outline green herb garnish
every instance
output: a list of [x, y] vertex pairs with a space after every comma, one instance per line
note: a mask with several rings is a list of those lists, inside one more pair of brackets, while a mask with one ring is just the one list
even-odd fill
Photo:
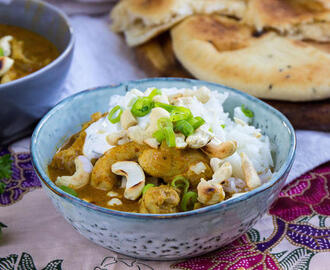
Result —
[[148, 189], [155, 186], [154, 184], [150, 183], [148, 184], [144, 187], [142, 191], [142, 195], [144, 195]]
[[119, 122], [120, 120], [120, 118], [123, 112], [123, 109], [118, 105], [116, 106], [109, 112], [108, 117], [109, 121], [114, 124]]
[[[12, 174], [12, 162], [10, 154], [7, 154], [0, 157], [0, 180], [3, 179], [10, 179]], [[4, 193], [6, 185], [5, 183], [0, 181], [0, 194]]]
[[221, 126], [223, 129], [227, 126], [225, 124], [221, 124]]
[[245, 116], [246, 116], [250, 118], [252, 118], [254, 115], [254, 113], [250, 110], [247, 108], [246, 109], [244, 104], [243, 106], [242, 104], [241, 109]]
[[61, 189], [65, 192], [71, 195], [76, 197], [78, 196], [77, 192], [73, 189], [63, 185], [59, 187], [61, 188], [59, 189]]
[[0, 57], [4, 56], [4, 52], [2, 48], [0, 46]]
[[186, 192], [183, 196], [180, 205], [182, 211], [187, 211], [192, 210], [194, 209], [194, 205], [197, 201], [197, 197], [198, 197], [197, 193], [192, 191], [188, 191], [190, 192]]

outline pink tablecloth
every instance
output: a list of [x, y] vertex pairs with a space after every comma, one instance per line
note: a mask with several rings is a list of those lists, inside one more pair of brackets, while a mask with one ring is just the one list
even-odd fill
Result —
[[70, 270], [82, 269], [95, 270], [143, 270], [161, 269], [217, 270], [224, 269], [233, 270], [242, 268], [247, 269], [324, 270], [330, 270], [330, 163], [325, 164], [303, 175], [284, 188], [277, 201], [266, 215], [248, 232], [230, 245], [205, 256], [183, 261], [169, 262], [142, 261], [126, 257], [107, 250], [92, 243], [77, 233], [54, 208], [45, 193], [41, 190], [39, 181], [34, 173], [31, 165], [29, 153], [15, 153], [7, 149], [1, 149], [0, 156], [10, 152], [14, 160], [12, 180], [8, 181], [5, 193], [0, 196], [0, 222], [7, 226], [3, 231], [0, 241], [0, 269], [29, 270], [57, 270], [61, 269]]

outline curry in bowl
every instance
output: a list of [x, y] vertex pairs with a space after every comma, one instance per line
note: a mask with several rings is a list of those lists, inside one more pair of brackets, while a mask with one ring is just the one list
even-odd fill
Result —
[[251, 125], [254, 113], [243, 105], [235, 108], [232, 119], [222, 106], [229, 94], [210, 90], [206, 87], [195, 87], [191, 89], [163, 88], [164, 89], [148, 88], [144, 93], [137, 89], [131, 89], [125, 96], [115, 95], [110, 98], [109, 112], [103, 114], [99, 112], [93, 114], [90, 121], [84, 124], [80, 132], [74, 135], [57, 151], [48, 167], [48, 172], [52, 181], [63, 190], [88, 202], [111, 209], [128, 212], [160, 214], [183, 212], [219, 203], [255, 189], [272, 178], [273, 160], [271, 154], [271, 145], [267, 136], [260, 130]]
[[20, 78], [28, 75], [46, 66], [59, 56], [59, 52], [53, 44], [45, 38], [35, 33], [20, 27], [2, 24], [0, 24], [0, 83], [3, 84]]

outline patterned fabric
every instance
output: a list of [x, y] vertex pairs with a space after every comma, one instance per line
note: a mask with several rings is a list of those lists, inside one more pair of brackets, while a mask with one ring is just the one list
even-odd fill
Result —
[[[330, 215], [330, 162], [302, 176], [284, 188], [278, 199], [271, 208], [268, 215], [251, 230], [233, 243], [211, 254], [197, 258], [190, 259], [179, 263], [173, 264], [171, 267], [175, 269], [196, 270], [235, 270], [241, 267], [251, 270], [273, 269], [298, 270], [305, 270], [309, 269], [311, 259], [320, 253], [328, 252], [330, 262], [330, 228], [327, 224], [327, 219]], [[262, 229], [268, 222], [273, 222], [273, 232], [265, 231]], [[268, 236], [261, 239], [261, 235]], [[330, 267], [321, 269], [330, 269]]]
[[5, 148], [0, 149], [0, 156], [7, 154], [11, 154], [13, 160], [12, 167], [12, 176], [10, 180], [1, 180], [6, 183], [5, 193], [0, 194], [0, 206], [7, 206], [12, 204], [21, 199], [25, 193], [36, 188], [40, 188], [41, 186], [40, 182], [33, 169], [31, 158], [29, 153], [15, 153], [9, 149]]

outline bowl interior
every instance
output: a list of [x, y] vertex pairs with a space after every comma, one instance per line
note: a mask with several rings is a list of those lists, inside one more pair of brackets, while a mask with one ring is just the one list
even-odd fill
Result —
[[82, 92], [68, 98], [61, 102], [48, 113], [44, 117], [40, 122], [34, 132], [32, 139], [32, 144], [31, 148], [34, 164], [40, 175], [47, 184], [57, 191], [57, 188], [47, 176], [47, 167], [56, 151], [64, 142], [68, 138], [73, 134], [79, 131], [82, 123], [86, 122], [90, 119], [90, 115], [98, 111], [103, 112], [107, 111], [110, 97], [116, 94], [123, 95], [132, 88], [137, 88], [143, 91], [148, 87], [167, 88], [173, 87], [182, 88], [205, 85], [212, 90], [216, 90], [220, 92], [228, 92], [229, 96], [224, 105], [224, 109], [231, 114], [236, 106], [244, 105], [253, 111], [255, 115], [253, 125], [257, 126], [269, 137], [274, 148], [273, 155], [275, 163], [275, 174], [273, 179], [258, 189], [261, 189], [275, 181], [286, 171], [292, 162], [295, 148], [295, 138], [294, 131], [290, 123], [282, 114], [263, 102], [255, 98], [241, 92], [216, 84], [201, 81], [184, 79], [159, 78], [157, 79], [149, 79], [124, 83], [119, 85], [103, 87]]
[[8, 4], [0, 3], [0, 24], [7, 24], [21, 27], [42, 35], [53, 43], [57, 47], [60, 52], [64, 51], [70, 42], [71, 38], [71, 31], [65, 15], [56, 8], [44, 2], [35, 0], [29, 0], [25, 1], [19, 0], [13, 0]]

